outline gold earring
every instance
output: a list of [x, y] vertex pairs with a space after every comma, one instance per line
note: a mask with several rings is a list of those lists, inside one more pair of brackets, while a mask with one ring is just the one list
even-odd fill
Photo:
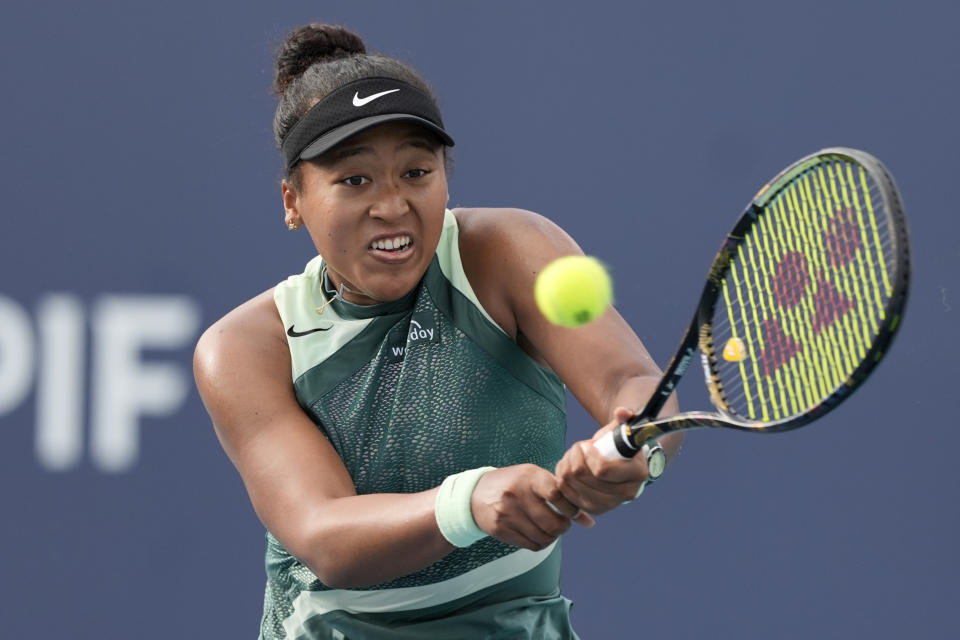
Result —
[[295, 222], [291, 221], [287, 223], [287, 228], [292, 231], [298, 229], [298, 225]]

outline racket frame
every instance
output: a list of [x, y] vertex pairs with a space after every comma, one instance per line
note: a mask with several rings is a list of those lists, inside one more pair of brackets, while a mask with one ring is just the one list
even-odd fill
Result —
[[[759, 190], [725, 239], [711, 266], [692, 321], [653, 393], [642, 410], [611, 433], [616, 450], [624, 458], [636, 456], [646, 442], [672, 432], [703, 427], [724, 427], [746, 431], [771, 433], [791, 430], [805, 425], [827, 413], [852, 394], [871, 373], [888, 349], [900, 325], [906, 302], [911, 268], [908, 235], [901, 197], [892, 177], [880, 161], [866, 152], [846, 147], [829, 147], [804, 157], [782, 171]], [[715, 367], [716, 357], [712, 334], [713, 314], [732, 261], [750, 229], [759, 219], [766, 205], [776, 198], [799, 175], [824, 161], [825, 157], [855, 162], [866, 170], [877, 186], [890, 230], [890, 244], [893, 255], [892, 292], [886, 306], [886, 314], [866, 355], [846, 380], [835, 388], [830, 395], [809, 409], [779, 420], [764, 422], [748, 419], [736, 414], [724, 400], [719, 373]], [[711, 401], [719, 412], [692, 411], [658, 419], [656, 417], [692, 363], [699, 350]]]

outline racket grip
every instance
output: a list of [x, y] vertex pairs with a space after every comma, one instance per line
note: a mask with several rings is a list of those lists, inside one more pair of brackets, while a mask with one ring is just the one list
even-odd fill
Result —
[[641, 450], [632, 444], [627, 436], [627, 425], [621, 424], [594, 442], [594, 445], [604, 458], [613, 460], [620, 459], [629, 459], [635, 456]]

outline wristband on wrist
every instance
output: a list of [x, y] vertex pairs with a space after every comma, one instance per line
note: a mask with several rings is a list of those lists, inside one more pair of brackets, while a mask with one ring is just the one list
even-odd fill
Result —
[[441, 533], [450, 543], [457, 547], [466, 547], [487, 536], [476, 524], [471, 511], [471, 497], [477, 483], [484, 474], [495, 469], [495, 467], [481, 467], [448, 476], [440, 486], [435, 503], [435, 517]]

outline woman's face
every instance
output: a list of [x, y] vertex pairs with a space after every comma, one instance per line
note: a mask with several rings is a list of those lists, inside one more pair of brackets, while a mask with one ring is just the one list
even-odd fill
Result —
[[421, 128], [409, 123], [389, 123], [362, 132], [342, 143], [319, 159], [301, 164], [301, 189], [295, 189], [284, 183], [283, 194], [287, 217], [307, 228], [318, 251], [327, 264], [328, 274], [335, 288], [344, 285], [344, 298], [358, 304], [370, 304], [398, 299], [413, 289], [427, 270], [440, 238], [447, 199], [447, 187], [443, 146]]

